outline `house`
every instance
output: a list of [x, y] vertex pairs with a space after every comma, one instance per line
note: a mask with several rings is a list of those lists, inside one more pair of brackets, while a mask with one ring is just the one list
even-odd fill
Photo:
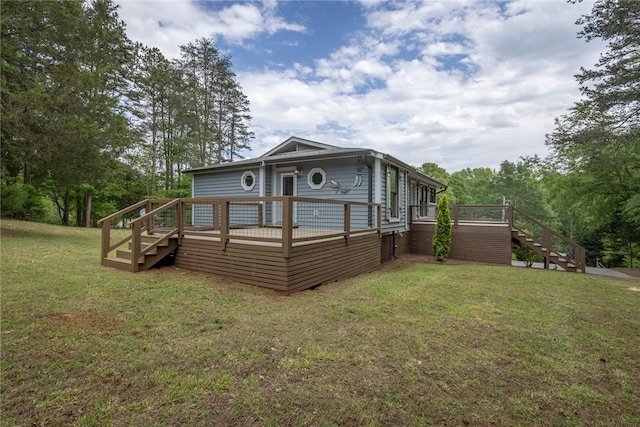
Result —
[[[380, 204], [381, 210], [382, 260], [390, 259], [398, 252], [408, 252], [408, 239], [405, 233], [409, 231], [411, 219], [435, 219], [437, 193], [446, 189], [445, 185], [416, 171], [413, 167], [387, 154], [368, 148], [344, 148], [292, 136], [260, 157], [188, 170], [185, 172], [193, 175], [192, 194], [193, 198], [210, 197], [256, 197], [285, 196], [343, 200]], [[296, 209], [293, 213], [293, 223], [297, 226], [306, 227], [318, 223], [318, 212], [306, 212]], [[275, 205], [272, 210], [263, 212], [265, 224], [278, 225], [282, 222], [281, 213]]]
[[[389, 155], [367, 148], [345, 148], [295, 137], [291, 137], [260, 157], [188, 170], [192, 177], [192, 197], [169, 200], [146, 199], [98, 221], [102, 228], [101, 265], [137, 272], [150, 268], [164, 260], [172, 259], [176, 267], [209, 273], [236, 281], [290, 293], [375, 270], [383, 262], [405, 253], [432, 255], [432, 238], [435, 232], [436, 197], [447, 187], [434, 179], [417, 172], [413, 167]], [[543, 256], [547, 267], [558, 266], [570, 271], [584, 271], [584, 248], [548, 228], [514, 206], [452, 206], [452, 244], [449, 258], [511, 265], [511, 240], [525, 244]], [[522, 230], [541, 230], [534, 240]]]

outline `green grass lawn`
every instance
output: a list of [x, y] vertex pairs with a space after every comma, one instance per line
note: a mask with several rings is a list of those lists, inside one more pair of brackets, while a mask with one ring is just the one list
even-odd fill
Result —
[[99, 266], [100, 231], [5, 220], [1, 221], [1, 422], [6, 426], [57, 425], [101, 425], [313, 426], [533, 425], [640, 425], [640, 281], [519, 268], [466, 264], [432, 264], [406, 259], [384, 264], [378, 271], [289, 296], [199, 273], [169, 267], [135, 274]]

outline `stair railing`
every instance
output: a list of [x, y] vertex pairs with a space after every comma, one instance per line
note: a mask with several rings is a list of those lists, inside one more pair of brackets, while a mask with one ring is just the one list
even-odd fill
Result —
[[[139, 202], [99, 220], [98, 223], [101, 227], [101, 259], [107, 259], [110, 253], [133, 240], [133, 231], [132, 224], [140, 217], [153, 210], [154, 206], [160, 204], [164, 204], [169, 200], [159, 199], [146, 199]], [[140, 234], [148, 229], [142, 226], [139, 232]]]
[[547, 256], [545, 258], [545, 268], [549, 268], [549, 257], [553, 251], [553, 247], [552, 236], [553, 236], [561, 240], [565, 243], [573, 250], [573, 254], [567, 254], [567, 256], [571, 256], [573, 264], [577, 266], [575, 267], [585, 273], [586, 269], [586, 249], [574, 241], [551, 229], [528, 214], [513, 206], [508, 206], [508, 216], [510, 227], [520, 232], [524, 231], [516, 226], [514, 219], [514, 213], [516, 213], [542, 229], [542, 247], [546, 248], [547, 252]]
[[118, 230], [130, 230], [131, 220], [126, 216], [137, 215], [140, 209], [144, 209], [149, 210], [152, 200], [146, 199], [137, 203], [112, 214], [97, 221], [99, 225], [101, 225], [102, 236], [101, 247], [101, 258], [103, 259], [108, 258], [109, 253], [130, 241], [132, 238], [132, 234], [128, 231], [126, 232], [124, 237], [117, 236], [115, 242], [111, 241], [113, 236], [111, 231], [114, 223], [118, 223]]
[[[178, 198], [170, 201], [136, 219], [131, 223], [132, 229], [132, 243], [131, 248], [132, 254], [132, 270], [135, 274], [139, 269], [139, 265], [138, 260], [147, 253], [172, 237], [179, 237], [182, 226], [182, 207], [181, 199]], [[160, 237], [150, 244], [146, 245], [142, 248], [142, 237], [144, 230], [149, 235], [160, 234]], [[156, 221], [160, 217], [160, 222]], [[171, 213], [174, 215], [166, 215]], [[169, 223], [166, 222], [169, 218]]]

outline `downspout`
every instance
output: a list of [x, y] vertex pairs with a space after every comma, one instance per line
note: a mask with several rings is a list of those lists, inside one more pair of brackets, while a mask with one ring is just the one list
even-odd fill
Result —
[[[372, 203], [374, 199], [373, 178], [372, 169], [372, 165], [367, 164], [368, 170], [368, 189], [369, 187], [368, 196], [368, 203]], [[369, 228], [373, 228], [373, 207], [369, 206], [368, 211], [368, 224]]]
[[394, 260], [397, 259], [396, 251], [397, 247], [396, 242], [396, 235], [397, 231], [394, 230], [392, 233], [392, 257]]

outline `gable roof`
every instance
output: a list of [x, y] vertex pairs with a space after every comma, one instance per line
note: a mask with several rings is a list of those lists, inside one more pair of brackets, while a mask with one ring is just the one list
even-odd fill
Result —
[[341, 148], [335, 146], [314, 141], [293, 136], [261, 156], [259, 158], [269, 157], [283, 153], [304, 151], [311, 150], [323, 150]]

